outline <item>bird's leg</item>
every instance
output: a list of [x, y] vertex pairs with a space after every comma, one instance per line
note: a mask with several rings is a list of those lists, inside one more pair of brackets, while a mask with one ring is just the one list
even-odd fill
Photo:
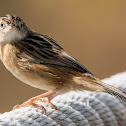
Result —
[[14, 109], [18, 109], [22, 107], [27, 107], [31, 105], [35, 107], [36, 107], [40, 108], [44, 110], [44, 112], [46, 112], [45, 108], [42, 106], [36, 104], [35, 102], [38, 100], [40, 100], [40, 98], [45, 98], [46, 96], [48, 100], [47, 103], [48, 101], [51, 105], [52, 106], [54, 107], [52, 108], [56, 108], [55, 105], [54, 105], [50, 102], [54, 96], [52, 95], [55, 95], [58, 90], [59, 92], [60, 88], [56, 88], [58, 89], [54, 89], [52, 90], [42, 94], [34, 97], [23, 103], [24, 104], [14, 106], [13, 110]]
[[57, 110], [57, 108], [51, 101], [53, 98], [57, 96], [57, 94], [54, 94], [46, 98], [42, 98], [37, 101], [44, 102], [48, 102], [53, 109]]

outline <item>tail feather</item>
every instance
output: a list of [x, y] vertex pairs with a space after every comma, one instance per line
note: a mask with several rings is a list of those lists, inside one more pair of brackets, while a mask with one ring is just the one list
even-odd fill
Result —
[[107, 93], [108, 93], [121, 99], [126, 102], [126, 93], [124, 91], [117, 89], [120, 91], [116, 91], [112, 89], [107, 88], [105, 89]]
[[86, 74], [88, 73], [84, 74], [78, 79], [77, 77], [75, 80], [78, 85], [83, 85], [84, 89], [86, 89], [90, 91], [105, 92], [115, 96], [125, 101], [126, 103], [126, 92], [123, 91], [116, 88], [105, 83], [101, 81], [97, 78], [94, 76], [90, 74]]
[[[106, 93], [108, 93], [121, 99], [125, 101], [126, 103], [126, 92], [125, 92], [114, 87], [109, 85], [102, 82], [103, 83], [99, 85], [103, 87], [104, 87]], [[97, 84], [99, 84], [98, 82]]]

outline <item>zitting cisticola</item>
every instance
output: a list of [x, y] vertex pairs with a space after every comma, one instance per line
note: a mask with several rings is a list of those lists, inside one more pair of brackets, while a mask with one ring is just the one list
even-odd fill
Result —
[[64, 49], [57, 44], [53, 39], [45, 35], [40, 34], [33, 31], [28, 28], [25, 24], [22, 19], [14, 15], [7, 15], [3, 17], [0, 17], [0, 56], [1, 60], [5, 66], [12, 74], [25, 83], [37, 88], [44, 90], [48, 91], [47, 92], [38, 96], [32, 98], [20, 105], [17, 105], [15, 108], [25, 107], [31, 105], [38, 107], [43, 107], [38, 105], [37, 106], [36, 101], [46, 97], [47, 97], [46, 101], [48, 101], [52, 107], [56, 108], [51, 102], [52, 99], [56, 96], [67, 92], [72, 90], [76, 91], [77, 90], [83, 91], [81, 90], [96, 91], [109, 93], [118, 97], [126, 101], [126, 94], [122, 91], [106, 84], [101, 81], [97, 78], [81, 64], [74, 58], [64, 51]]

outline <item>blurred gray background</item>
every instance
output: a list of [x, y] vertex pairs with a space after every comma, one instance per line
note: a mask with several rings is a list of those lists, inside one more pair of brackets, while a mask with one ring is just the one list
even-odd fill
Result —
[[[120, 0], [89, 0], [45, 0], [0, 0], [0, 16], [4, 16], [6, 14], [14, 14], [20, 16], [26, 23], [30, 28], [40, 33], [46, 34], [50, 36], [56, 40], [66, 51], [76, 58], [98, 77], [102, 79], [109, 76], [126, 70], [126, 1], [124, 0], [118, 1]], [[0, 108], [0, 112], [10, 111], [14, 105], [22, 103], [31, 97], [42, 93], [44, 91], [37, 89], [33, 88], [21, 82], [17, 79], [9, 72], [8, 72], [1, 62], [0, 64]]]

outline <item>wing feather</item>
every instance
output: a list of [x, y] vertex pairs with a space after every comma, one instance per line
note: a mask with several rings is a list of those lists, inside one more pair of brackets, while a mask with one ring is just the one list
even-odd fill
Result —
[[20, 44], [22, 47], [23, 51], [25, 51], [25, 53], [31, 57], [33, 58], [31, 59], [33, 60], [29, 61], [37, 64], [43, 64], [53, 66], [67, 67], [83, 73], [89, 73], [93, 75], [89, 70], [88, 70], [74, 58], [65, 52], [63, 48], [58, 45], [53, 39], [45, 35], [34, 33], [29, 35], [24, 39], [20, 42]]

